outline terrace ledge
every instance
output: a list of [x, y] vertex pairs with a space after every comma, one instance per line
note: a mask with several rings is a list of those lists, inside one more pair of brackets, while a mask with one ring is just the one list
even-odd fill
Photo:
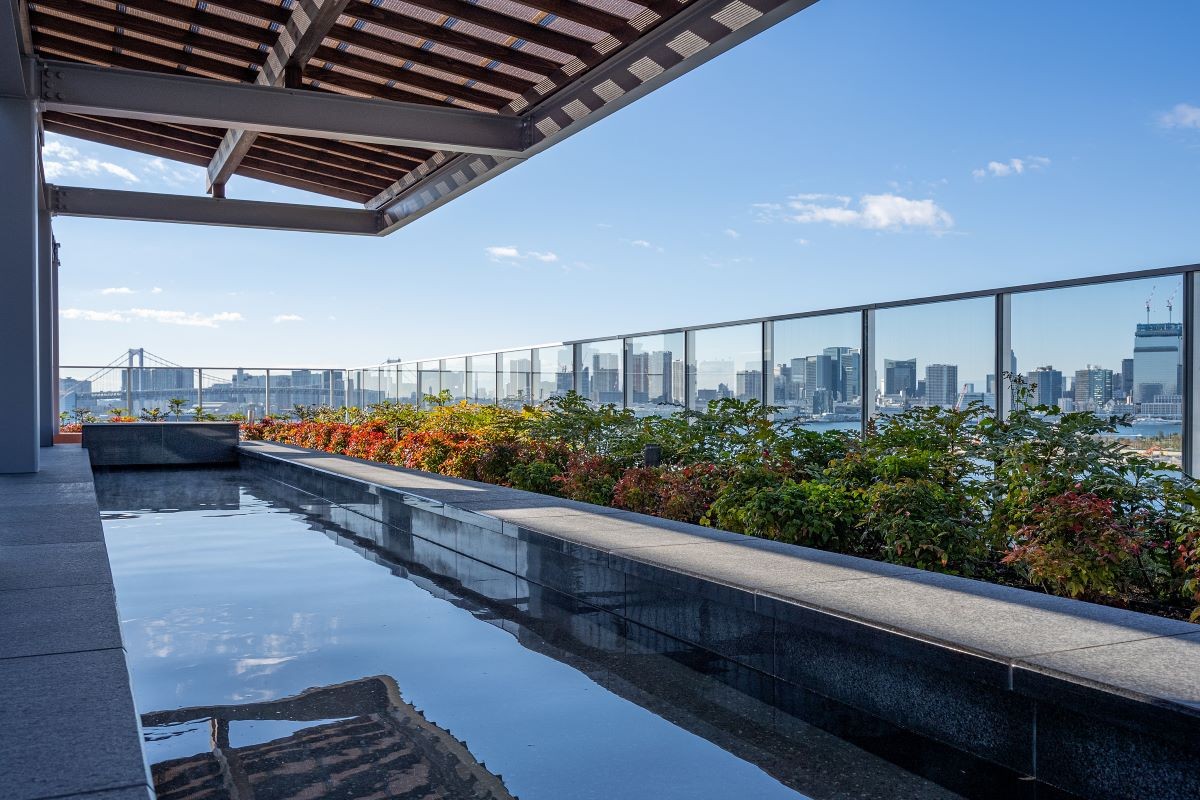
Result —
[[242, 442], [244, 454], [283, 460], [416, 496], [447, 516], [491, 517], [509, 534], [523, 528], [633, 562], [633, 572], [687, 591], [701, 590], [700, 581], [743, 605], [778, 619], [798, 618], [812, 623], [814, 613], [901, 637], [895, 645], [908, 657], [957, 660], [982, 681], [1037, 699], [1097, 711], [1104, 707], [1121, 723], [1165, 732], [1163, 725], [1200, 734], [1200, 625], [994, 584], [781, 543], [620, 510], [275, 443]]

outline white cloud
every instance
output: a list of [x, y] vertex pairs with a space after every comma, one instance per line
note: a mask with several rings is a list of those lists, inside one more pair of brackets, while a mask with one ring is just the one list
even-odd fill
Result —
[[303, 321], [303, 317], [296, 314], [281, 314], [273, 317], [273, 323], [294, 322]]
[[490, 246], [484, 250], [493, 261], [513, 261], [530, 259], [547, 263], [557, 262], [560, 258], [556, 253], [549, 251], [537, 251], [533, 250], [523, 251], [514, 246]]
[[177, 164], [158, 157], [147, 160], [141, 171], [150, 178], [176, 187], [202, 185], [206, 176], [204, 169], [191, 165]]
[[128, 287], [109, 287], [101, 290], [101, 294], [106, 295], [126, 295], [135, 293], [134, 290]]
[[787, 222], [803, 224], [815, 224], [820, 223], [877, 230], [927, 229], [937, 231], [954, 227], [953, 217], [931, 199], [912, 199], [890, 193], [861, 195], [856, 204], [849, 196], [808, 193], [791, 196], [786, 203], [761, 203], [754, 206], [764, 221], [781, 220]]
[[1012, 158], [1007, 161], [989, 161], [985, 167], [974, 169], [971, 174], [979, 180], [986, 177], [1004, 177], [1023, 174], [1028, 170], [1037, 170], [1049, 166], [1051, 162], [1049, 158], [1038, 156], [1027, 156], [1023, 158]]
[[740, 238], [740, 234], [737, 230], [730, 228], [726, 228], [723, 232], [727, 237], [735, 239]]
[[237, 312], [219, 312], [212, 314], [204, 314], [174, 310], [136, 308], [106, 311], [86, 309], [69, 308], [60, 310], [60, 315], [63, 319], [96, 322], [114, 322], [125, 323], [137, 320], [146, 320], [160, 323], [186, 326], [215, 328], [219, 327], [218, 323], [243, 321], [243, 316]]
[[151, 294], [161, 294], [164, 290], [160, 287], [153, 287], [151, 290]]
[[637, 239], [633, 240], [622, 240], [634, 247], [655, 251], [661, 253], [665, 252], [663, 247], [643, 239]]
[[71, 308], [61, 309], [59, 313], [62, 318], [70, 320], [77, 320], [101, 322], [127, 322], [128, 320], [120, 312], [114, 311], [101, 311]]
[[121, 179], [128, 183], [136, 183], [140, 180], [132, 171], [120, 165], [92, 157], [83, 156], [77, 148], [59, 139], [48, 136], [42, 150], [45, 176], [49, 180], [56, 180], [66, 177], [93, 177], [107, 174]]
[[1170, 111], [1159, 115], [1159, 122], [1163, 127], [1172, 128], [1181, 128], [1200, 129], [1200, 107], [1186, 103], [1179, 103]]

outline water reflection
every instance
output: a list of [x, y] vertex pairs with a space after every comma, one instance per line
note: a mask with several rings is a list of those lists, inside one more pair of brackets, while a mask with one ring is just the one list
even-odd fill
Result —
[[[138, 709], [145, 711], [146, 747], [160, 796], [188, 800], [235, 798], [502, 797], [560, 800], [579, 798], [947, 798], [955, 795], [775, 708], [774, 683], [761, 673], [620, 619], [596, 607], [285, 486], [234, 471], [106, 473], [97, 479]], [[474, 775], [474, 795], [452, 781]]]
[[[471, 798], [482, 800], [514, 800], [501, 779], [479, 764], [463, 744], [405, 702], [395, 681], [390, 676], [375, 676], [304, 691], [294, 696], [248, 704], [184, 708], [142, 715], [147, 738], [162, 740], [178, 729], [195, 730], [200, 722], [208, 724], [210, 749], [189, 756], [161, 761], [152, 770], [158, 800], [233, 800], [240, 797], [261, 800], [323, 796], [343, 798], [376, 797], [400, 800]], [[231, 725], [260, 722], [260, 733], [284, 735], [239, 745], [231, 739]]]

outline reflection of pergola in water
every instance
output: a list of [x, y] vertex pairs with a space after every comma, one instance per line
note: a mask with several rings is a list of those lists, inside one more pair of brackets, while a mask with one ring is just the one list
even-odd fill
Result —
[[[153, 765], [152, 772], [158, 800], [275, 800], [326, 797], [348, 800], [441, 799], [515, 800], [498, 776], [489, 772], [463, 744], [403, 700], [394, 679], [385, 675], [305, 691], [290, 698], [239, 705], [196, 707], [144, 714], [141, 721], [146, 728], [210, 719], [212, 731], [212, 751]], [[335, 719], [272, 741], [231, 748], [228, 728], [232, 721], [315, 721]]]

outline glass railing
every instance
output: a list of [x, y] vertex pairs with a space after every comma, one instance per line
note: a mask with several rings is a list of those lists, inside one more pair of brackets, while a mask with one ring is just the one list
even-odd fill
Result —
[[296, 406], [369, 406], [385, 401], [421, 406], [431, 395], [518, 407], [574, 390], [594, 404], [615, 404], [641, 415], [703, 409], [712, 399], [759, 400], [805, 426], [861, 430], [872, 418], [918, 407], [961, 407], [976, 401], [1003, 416], [1014, 402], [1008, 375], [1018, 375], [1030, 387], [1035, 401], [1060, 408], [1129, 417], [1117, 434], [1129, 447], [1194, 471], [1200, 460], [1191, 420], [1200, 403], [1200, 364], [1194, 342], [1199, 264], [1179, 267], [840, 308], [755, 319], [340, 369], [231, 368], [144, 366], [134, 362], [60, 369], [60, 407], [64, 423], [125, 418], [242, 419], [295, 416]]
[[1131, 448], [1192, 469], [1192, 409], [1200, 406], [1200, 384], [1192, 332], [1197, 312], [1196, 265], [1073, 280], [1000, 288], [715, 324], [392, 363], [350, 372], [362, 380], [347, 379], [353, 405], [368, 406], [376, 397], [416, 405], [446, 389], [452, 397], [517, 406], [574, 390], [595, 404], [614, 404], [642, 414], [670, 413], [684, 407], [699, 410], [718, 398], [754, 399], [779, 408], [779, 413], [816, 428], [862, 429], [871, 418], [929, 406], [960, 407], [975, 401], [1005, 415], [1014, 403], [1009, 375], [1017, 375], [1032, 388], [1032, 400], [1064, 409], [1130, 417], [1117, 433]]
[[[253, 420], [265, 417], [293, 417], [297, 406], [307, 407], [352, 405], [351, 396], [359, 394], [361, 370], [290, 368], [143, 366], [125, 364], [100, 366], [62, 366], [58, 373], [60, 424], [138, 420]], [[376, 392], [370, 392], [370, 402], [377, 402]]]

